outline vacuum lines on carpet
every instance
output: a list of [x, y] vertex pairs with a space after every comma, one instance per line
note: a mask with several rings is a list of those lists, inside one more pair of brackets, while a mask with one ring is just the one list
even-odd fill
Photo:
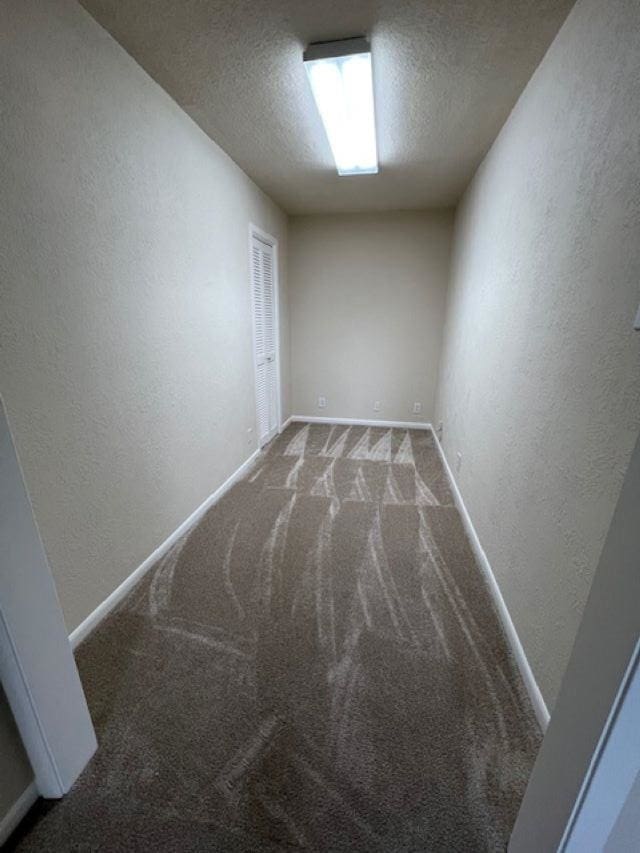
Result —
[[70, 794], [58, 804], [39, 807], [14, 845], [19, 850], [294, 851], [504, 851], [541, 736], [455, 505], [430, 431], [295, 423], [271, 443], [252, 468], [159, 563], [78, 650], [78, 662], [101, 748]]

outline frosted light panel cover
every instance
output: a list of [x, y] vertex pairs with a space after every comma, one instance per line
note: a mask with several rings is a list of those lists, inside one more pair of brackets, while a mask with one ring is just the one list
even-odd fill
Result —
[[372, 174], [378, 172], [371, 60], [370, 52], [339, 57], [312, 60], [305, 63], [312, 91], [323, 122], [339, 175]]

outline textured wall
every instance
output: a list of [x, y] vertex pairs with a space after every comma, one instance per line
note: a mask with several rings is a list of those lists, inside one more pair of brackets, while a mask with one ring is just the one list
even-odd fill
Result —
[[640, 335], [631, 329], [640, 294], [640, 110], [640, 7], [635, 0], [579, 0], [519, 101], [468, 190], [457, 215], [447, 324], [437, 414], [444, 422], [444, 447], [450, 462], [461, 451], [460, 487], [546, 700], [553, 705], [640, 422]]
[[[9, 0], [0, 4], [0, 232], [4, 236], [0, 263], [0, 386], [69, 630], [73, 629], [252, 452], [246, 429], [255, 425], [248, 251], [250, 221], [279, 238], [286, 258], [286, 218], [78, 4], [69, 0]], [[288, 328], [285, 293], [283, 327]]]
[[[431, 420], [440, 357], [453, 218], [450, 212], [407, 213], [299, 217], [290, 219], [290, 306], [292, 326], [292, 408], [295, 414], [394, 420]], [[412, 409], [415, 400], [423, 403], [422, 415], [414, 415]], [[327, 409], [317, 409], [318, 395], [327, 397]], [[373, 401], [381, 401], [381, 412], [373, 412]]]

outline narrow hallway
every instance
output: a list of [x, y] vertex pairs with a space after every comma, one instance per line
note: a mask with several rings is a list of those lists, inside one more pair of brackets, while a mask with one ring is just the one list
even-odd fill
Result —
[[431, 431], [294, 423], [268, 446], [255, 465], [159, 563], [78, 650], [77, 660], [101, 747], [69, 795], [57, 804], [41, 802], [12, 844], [19, 851], [87, 849], [256, 851], [261, 850], [388, 851], [505, 849], [540, 740], [540, 731], [465, 534]]

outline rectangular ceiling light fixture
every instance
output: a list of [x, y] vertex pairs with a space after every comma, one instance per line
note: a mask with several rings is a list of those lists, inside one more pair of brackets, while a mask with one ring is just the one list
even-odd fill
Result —
[[311, 88], [324, 125], [339, 175], [374, 174], [378, 172], [371, 57], [370, 45], [365, 38], [351, 38], [338, 41], [310, 44], [304, 54], [303, 58]]

